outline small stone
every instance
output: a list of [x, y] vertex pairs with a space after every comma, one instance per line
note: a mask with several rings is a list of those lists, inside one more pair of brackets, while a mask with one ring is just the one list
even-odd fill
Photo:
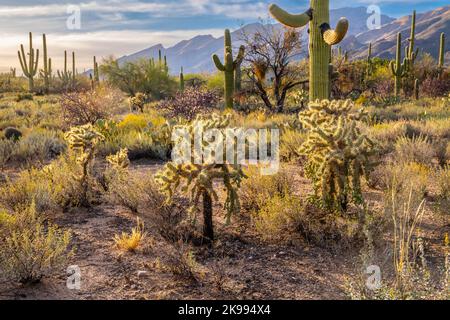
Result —
[[138, 271], [137, 276], [138, 274], [138, 278], [145, 278], [149, 276], [148, 272], [146, 271]]

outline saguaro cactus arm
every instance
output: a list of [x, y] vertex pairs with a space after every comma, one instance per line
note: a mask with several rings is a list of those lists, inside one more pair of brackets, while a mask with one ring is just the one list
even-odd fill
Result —
[[213, 61], [215, 65], [219, 71], [225, 71], [225, 67], [220, 60], [221, 59], [217, 56], [219, 55], [214, 54], [213, 57]]
[[278, 21], [284, 25], [295, 28], [302, 27], [306, 25], [309, 21], [313, 19], [313, 9], [309, 9], [305, 12], [301, 14], [291, 14], [282, 9], [278, 6], [272, 3], [269, 7], [269, 11], [272, 16]]
[[323, 35], [323, 40], [329, 45], [335, 45], [339, 43], [343, 40], [347, 33], [348, 32], [349, 24], [348, 20], [345, 18], [341, 18], [338, 22], [336, 27], [333, 31], [328, 23], [323, 23], [320, 27], [321, 30]]
[[234, 62], [234, 66], [235, 68], [241, 64], [244, 58], [245, 52], [245, 46], [241, 45], [243, 46], [240, 46], [238, 54]]

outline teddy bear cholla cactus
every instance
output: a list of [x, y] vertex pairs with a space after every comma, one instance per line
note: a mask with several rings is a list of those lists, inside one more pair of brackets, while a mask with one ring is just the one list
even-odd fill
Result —
[[[224, 208], [227, 210], [227, 223], [229, 223], [232, 214], [238, 212], [240, 208], [239, 198], [237, 192], [240, 186], [241, 181], [245, 176], [240, 165], [236, 164], [220, 164], [214, 163], [211, 158], [205, 158], [202, 164], [195, 164], [192, 156], [190, 163], [181, 164], [169, 163], [160, 171], [156, 174], [156, 182], [160, 185], [160, 189], [167, 197], [168, 203], [172, 199], [177, 189], [181, 186], [184, 193], [190, 194], [191, 206], [190, 211], [194, 216], [195, 222], [196, 209], [202, 197], [203, 203], [203, 216], [204, 220], [203, 231], [203, 236], [206, 241], [214, 241], [214, 234], [212, 218], [212, 202], [220, 200], [213, 184], [215, 180], [223, 182], [227, 195]], [[222, 131], [229, 126], [230, 120], [230, 116], [219, 116], [214, 114], [210, 116], [198, 116], [187, 128], [191, 137], [191, 141], [194, 141], [194, 135], [209, 129], [217, 129]], [[211, 142], [203, 140], [203, 147], [211, 146]], [[225, 159], [225, 147], [223, 157]], [[214, 152], [210, 156], [215, 157]]]
[[138, 111], [143, 112], [144, 110], [144, 106], [148, 97], [147, 96], [146, 94], [138, 92], [134, 97], [129, 98], [130, 111], [135, 112], [133, 111]]
[[308, 157], [308, 162], [306, 168], [307, 176], [314, 181], [316, 192], [328, 207], [333, 207], [337, 205], [339, 209], [345, 211], [348, 204], [348, 193], [352, 192], [354, 202], [361, 202], [361, 178], [365, 174], [369, 164], [369, 157], [373, 150], [374, 144], [357, 126], [357, 122], [363, 119], [367, 115], [361, 111], [353, 112], [353, 104], [349, 101], [323, 101], [310, 102], [309, 109], [299, 115], [300, 121], [309, 132], [307, 139], [301, 147], [300, 152]]
[[69, 148], [73, 154], [77, 163], [81, 168], [81, 172], [73, 175], [74, 179], [79, 182], [81, 189], [81, 205], [85, 206], [89, 204], [88, 195], [89, 173], [95, 154], [95, 150], [98, 143], [104, 140], [104, 136], [94, 129], [94, 127], [90, 124], [73, 128], [64, 135], [64, 137], [68, 144]]

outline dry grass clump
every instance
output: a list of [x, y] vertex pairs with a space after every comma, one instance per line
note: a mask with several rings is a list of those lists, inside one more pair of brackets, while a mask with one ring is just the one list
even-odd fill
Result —
[[46, 275], [65, 266], [68, 260], [72, 255], [74, 251], [68, 249], [71, 238], [71, 231], [64, 231], [60, 229], [55, 225], [44, 221], [42, 217], [37, 214], [34, 202], [29, 206], [18, 209], [12, 214], [4, 213], [0, 215], [0, 236], [2, 244], [0, 248], [0, 267], [1, 273], [7, 280], [14, 281], [18, 281], [22, 283], [34, 283], [38, 282]]
[[[391, 190], [394, 188], [398, 191], [413, 185], [418, 195], [422, 197], [426, 195], [429, 191], [431, 171], [428, 166], [414, 162], [409, 163], [391, 163], [380, 165], [370, 174], [369, 181], [370, 186], [379, 188], [382, 190]], [[395, 180], [395, 184], [391, 183]]]
[[287, 171], [281, 170], [278, 174], [265, 176], [261, 174], [258, 167], [251, 167], [244, 173], [249, 177], [242, 182], [240, 190], [240, 196], [241, 208], [249, 212], [258, 211], [265, 206], [268, 200], [272, 197], [278, 196], [282, 197], [293, 192], [293, 180]]
[[135, 252], [142, 243], [146, 238], [147, 236], [145, 232], [144, 223], [137, 217], [137, 227], [133, 228], [130, 234], [124, 232], [120, 235], [115, 235], [113, 239], [117, 248], [124, 251], [131, 252]]
[[54, 211], [58, 206], [54, 191], [55, 191], [54, 186], [51, 185], [45, 173], [36, 169], [32, 169], [30, 170], [21, 172], [19, 176], [13, 181], [9, 180], [4, 184], [0, 186], [0, 203], [4, 206], [12, 210], [19, 208], [27, 207], [34, 203], [34, 208], [38, 213]]
[[430, 143], [428, 138], [422, 135], [411, 138], [411, 139], [405, 136], [400, 137], [395, 144], [395, 149], [394, 158], [396, 162], [401, 163], [405, 163], [414, 162], [426, 165], [430, 164], [435, 155], [435, 150], [432, 144]]
[[306, 133], [291, 129], [286, 129], [281, 136], [280, 145], [280, 150], [279, 152], [280, 160], [284, 162], [290, 162], [298, 160], [301, 156], [299, 152], [300, 146], [305, 142], [306, 138]]

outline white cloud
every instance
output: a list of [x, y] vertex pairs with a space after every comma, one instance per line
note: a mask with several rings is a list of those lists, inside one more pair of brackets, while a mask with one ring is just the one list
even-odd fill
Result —
[[[80, 72], [91, 67], [92, 61], [92, 56], [102, 57], [106, 57], [112, 54], [118, 57], [128, 54], [134, 53], [138, 51], [157, 44], [162, 43], [167, 47], [175, 44], [180, 41], [194, 37], [200, 34], [211, 34], [217, 37], [222, 36], [224, 30], [220, 29], [205, 29], [201, 30], [187, 30], [159, 31], [105, 31], [75, 34], [47, 34], [48, 52], [53, 61], [54, 70], [62, 67], [64, 50], [70, 52], [75, 51], [77, 59], [77, 67]], [[14, 34], [4, 34], [2, 38], [0, 49], [2, 53], [0, 72], [8, 71], [11, 66], [15, 67], [20, 70], [17, 53], [20, 43], [23, 43], [27, 52], [28, 48], [28, 39], [27, 34], [19, 38]], [[33, 37], [34, 46], [41, 49], [42, 43], [41, 36], [36, 34]], [[149, 42], [143, 41], [143, 39], [152, 39]]]

